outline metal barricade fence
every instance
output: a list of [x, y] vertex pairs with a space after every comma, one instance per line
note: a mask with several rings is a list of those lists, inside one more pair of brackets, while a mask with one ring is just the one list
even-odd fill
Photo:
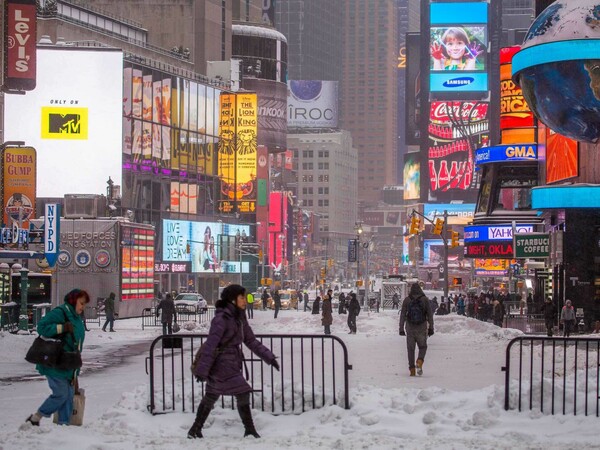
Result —
[[[599, 390], [600, 350], [600, 338], [591, 338], [577, 337], [573, 338], [545, 337], [517, 337], [509, 343], [506, 350], [506, 364], [502, 369], [505, 373], [505, 410], [514, 409], [538, 410], [544, 414], [583, 414], [587, 415], [595, 413], [596, 417], [600, 415]], [[513, 374], [510, 369], [516, 365]]]
[[517, 329], [526, 334], [546, 334], [545, 320], [543, 315], [505, 315], [504, 320], [503, 327]]
[[[340, 405], [349, 410], [349, 371], [353, 368], [348, 362], [348, 351], [343, 341], [336, 336], [316, 335], [263, 335], [255, 336], [277, 356], [280, 367], [279, 372], [267, 365], [243, 346], [248, 380], [253, 389], [251, 406], [274, 414], [287, 413], [299, 413], [329, 405]], [[150, 402], [147, 409], [153, 414], [180, 411], [195, 411], [205, 391], [205, 384], [196, 382], [191, 372], [191, 367], [195, 354], [208, 336], [204, 334], [178, 334], [169, 336], [160, 336], [152, 343], [146, 369], [150, 377]], [[221, 398], [221, 407], [234, 407], [233, 396]]]
[[19, 323], [20, 305], [13, 303], [0, 305], [0, 330], [5, 331], [12, 333], [16, 333], [19, 328]]
[[[176, 306], [177, 316], [177, 322], [181, 324], [185, 322], [195, 322], [200, 324], [211, 321], [214, 316], [214, 307], [209, 307], [205, 312], [199, 312], [184, 306]], [[162, 323], [159, 317], [156, 316], [156, 307], [144, 308], [141, 315], [142, 321], [142, 329], [153, 327], [162, 327]]]

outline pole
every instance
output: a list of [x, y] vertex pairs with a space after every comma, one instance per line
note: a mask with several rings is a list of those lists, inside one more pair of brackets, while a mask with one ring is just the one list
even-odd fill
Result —
[[21, 306], [19, 320], [19, 330], [28, 331], [28, 315], [27, 311], [28, 289], [28, 274], [29, 270], [23, 267], [20, 271], [21, 277]]
[[369, 296], [369, 290], [370, 284], [369, 269], [370, 248], [370, 240], [367, 244], [366, 251], [367, 249], [366, 256], [366, 275], [365, 294], [365, 298], [368, 302]]
[[[357, 234], [357, 237], [355, 245], [357, 254], [357, 282], [360, 278], [360, 238], [359, 240], [360, 235]], [[358, 284], [357, 284], [357, 288], [358, 288]]]
[[240, 279], [239, 283], [242, 287], [243, 286], [242, 263], [242, 250], [240, 246], [238, 249], [239, 253], [240, 273]]
[[443, 241], [444, 245], [444, 296], [446, 300], [448, 299], [449, 287], [448, 259], [448, 239], [447, 232], [448, 228], [447, 226], [448, 214], [447, 210], [444, 210], [444, 237]]

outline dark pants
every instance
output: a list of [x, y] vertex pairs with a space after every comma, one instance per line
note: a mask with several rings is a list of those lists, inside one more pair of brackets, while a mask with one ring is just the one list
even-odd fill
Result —
[[172, 323], [170, 322], [162, 322], [162, 325], [163, 335], [169, 334], [168, 335], [172, 334]]
[[329, 335], [331, 334], [330, 325], [324, 325], [324, 334]]
[[276, 319], [278, 315], [280, 309], [279, 307], [275, 307], [274, 312], [274, 318]]
[[108, 326], [109, 324], [111, 332], [114, 328], [114, 315], [110, 314], [106, 314], [106, 319], [102, 329], [104, 330], [102, 331], [106, 331], [107, 324]]
[[427, 348], [427, 328], [421, 327], [417, 329], [410, 329], [407, 327], [406, 333], [406, 337], [408, 356], [409, 368], [415, 368], [415, 345], [418, 346], [418, 359], [424, 360], [426, 354]]
[[356, 315], [352, 313], [349, 313], [347, 321], [348, 327], [349, 327], [351, 332], [356, 333], [357, 329], [356, 324]]
[[305, 313], [308, 309], [308, 301], [304, 301], [304, 311]]
[[547, 332], [547, 336], [551, 337], [552, 335], [553, 337], [554, 319], [552, 318], [546, 318], [545, 320], [545, 324]]
[[248, 303], [247, 306], [247, 312], [248, 318], [253, 318], [253, 303]]
[[565, 337], [569, 337], [571, 333], [572, 332], [573, 332], [576, 320], [566, 320], [565, 319], [563, 328], [564, 336]]

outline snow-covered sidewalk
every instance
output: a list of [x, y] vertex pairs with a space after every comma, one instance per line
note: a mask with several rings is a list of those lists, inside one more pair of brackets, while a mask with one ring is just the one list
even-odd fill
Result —
[[[236, 412], [215, 408], [205, 427], [205, 442], [186, 440], [186, 433], [193, 420], [191, 412], [152, 416], [147, 411], [148, 377], [145, 372], [144, 361], [146, 354], [131, 357], [118, 366], [83, 373], [80, 384], [86, 388], [87, 400], [84, 427], [57, 427], [46, 419], [39, 428], [21, 425], [25, 418], [36, 409], [49, 392], [45, 379], [0, 384], [0, 394], [3, 406], [0, 416], [0, 449], [171, 449], [200, 448], [229, 449], [238, 447], [267, 449], [358, 448], [389, 449], [401, 448], [430, 449], [565, 449], [600, 448], [596, 430], [600, 420], [595, 417], [543, 416], [539, 413], [504, 411], [504, 375], [501, 371], [507, 343], [521, 332], [500, 329], [492, 325], [453, 315], [436, 318], [435, 335], [430, 339], [423, 377], [408, 378], [405, 338], [398, 336], [398, 318], [396, 310], [377, 314], [363, 312], [358, 318], [358, 335], [347, 335], [346, 316], [334, 314], [333, 332], [346, 342], [353, 369], [350, 373], [350, 410], [331, 406], [297, 415], [274, 416], [258, 411], [254, 412], [257, 429], [262, 436], [260, 440], [242, 439], [243, 429]], [[106, 362], [115, 351], [136, 342], [150, 341], [161, 332], [157, 329], [141, 330], [140, 318], [116, 322], [117, 333], [91, 332], [87, 334], [84, 359]], [[252, 325], [256, 333], [321, 333], [320, 318], [304, 312], [282, 311], [275, 321], [272, 312], [256, 311]], [[0, 379], [37, 373], [22, 358], [34, 337], [4, 334], [0, 338]], [[204, 326], [195, 331], [206, 332], [208, 327]]]

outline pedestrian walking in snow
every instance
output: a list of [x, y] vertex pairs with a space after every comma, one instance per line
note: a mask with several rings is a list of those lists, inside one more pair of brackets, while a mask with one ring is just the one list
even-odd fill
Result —
[[338, 308], [338, 314], [345, 314], [346, 312], [346, 296], [342, 291], [339, 295], [338, 300], [339, 301]]
[[277, 317], [281, 307], [281, 297], [278, 289], [273, 292], [274, 317], [276, 319]]
[[[406, 336], [410, 376], [422, 375], [422, 370], [427, 349], [427, 339], [434, 334], [434, 323], [429, 301], [418, 283], [414, 283], [411, 287], [410, 293], [403, 301], [400, 315], [399, 332], [400, 336]], [[418, 345], [418, 357], [415, 365], [415, 345]]]
[[311, 314], [316, 315], [317, 315], [320, 313], [320, 309], [321, 297], [319, 296], [317, 296], [312, 306], [312, 310]]
[[248, 292], [247, 295], [247, 315], [249, 319], [252, 319], [253, 317], [253, 310], [254, 300], [254, 296], [252, 293]]
[[360, 304], [355, 293], [349, 295], [350, 298], [348, 306], [348, 317], [347, 322], [350, 330], [349, 334], [356, 334], [357, 330], [356, 319], [359, 314], [361, 309]]
[[237, 403], [237, 409], [245, 429], [244, 437], [249, 436], [260, 437], [253, 422], [250, 405], [250, 395], [252, 388], [243, 377], [242, 370], [243, 362], [242, 343], [266, 363], [279, 370], [279, 365], [273, 353], [259, 341], [255, 337], [244, 312], [247, 306], [246, 292], [245, 288], [239, 285], [234, 284], [227, 287], [222, 291], [220, 300], [215, 303], [215, 316], [211, 323], [209, 334], [204, 345], [200, 347], [198, 364], [194, 366], [194, 373], [198, 381], [206, 381], [206, 391], [198, 407], [195, 420], [188, 432], [188, 439], [202, 438], [202, 428], [214, 405], [221, 395], [235, 395]]
[[543, 315], [544, 313], [545, 324], [547, 332], [547, 336], [552, 337], [553, 335], [554, 324], [556, 319], [556, 308], [553, 302], [551, 297], [547, 297], [546, 301], [542, 307]]
[[[85, 290], [74, 289], [65, 296], [63, 304], [52, 310], [41, 319], [37, 326], [37, 331], [40, 336], [48, 338], [63, 338], [63, 350], [67, 352], [82, 351], [85, 335], [85, 328], [80, 316], [90, 299], [89, 295]], [[42, 417], [50, 417], [53, 413], [58, 412], [58, 425], [69, 425], [73, 410], [73, 398], [75, 394], [79, 390], [77, 380], [80, 369], [67, 369], [51, 368], [37, 364], [36, 369], [40, 374], [46, 377], [52, 393], [42, 404], [35, 413], [32, 414], [25, 420], [35, 426], [39, 426]]]
[[163, 335], [172, 334], [172, 329], [173, 321], [177, 322], [176, 310], [174, 302], [172, 296], [168, 293], [165, 298], [166, 299], [161, 300], [158, 305], [156, 309], [156, 317], [158, 318], [160, 313], [161, 321], [162, 325]]
[[111, 292], [109, 296], [104, 303], [104, 310], [106, 318], [105, 322], [102, 329], [105, 333], [108, 324], [110, 332], [115, 332], [114, 328], [115, 312], [115, 293]]
[[392, 309], [399, 309], [399, 302], [400, 304], [399, 296], [397, 292], [395, 292], [392, 298]]
[[331, 288], [323, 298], [322, 305], [322, 324], [324, 327], [324, 333], [327, 335], [331, 334], [330, 326], [331, 326], [333, 321], [332, 314], [332, 292]]
[[304, 306], [304, 311], [305, 313], [308, 309], [308, 307], [309, 297], [307, 292], [304, 292], [303, 296]]
[[566, 300], [566, 304], [563, 307], [561, 313], [561, 321], [563, 324], [563, 333], [564, 337], [569, 337], [571, 333], [574, 329], [576, 321], [576, 314], [574, 309], [571, 303], [571, 300]]

